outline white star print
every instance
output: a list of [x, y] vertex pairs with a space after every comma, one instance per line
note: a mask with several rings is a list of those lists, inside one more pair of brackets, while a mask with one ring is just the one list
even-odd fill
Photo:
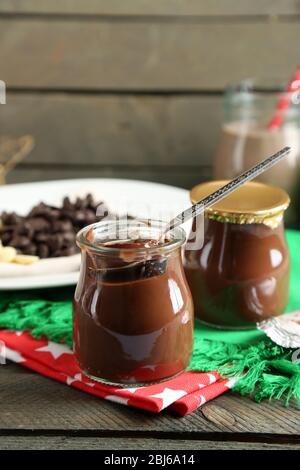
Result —
[[83, 382], [84, 384], [90, 387], [94, 387], [95, 386], [95, 382]]
[[66, 381], [67, 385], [71, 385], [73, 382], [78, 381], [82, 382], [82, 375], [83, 374], [79, 373], [77, 374], [73, 377], [69, 376], [67, 376]]
[[77, 381], [81, 382], [86, 385], [90, 387], [94, 387], [95, 385], [95, 383], [90, 382], [86, 382], [83, 378], [82, 374], [80, 373], [76, 373], [74, 377], [70, 376], [65, 375], [67, 374], [61, 374], [64, 375], [66, 378], [66, 383], [67, 385], [71, 385], [73, 382]]
[[198, 385], [200, 389], [205, 387], [216, 382], [216, 378], [213, 374], [209, 373], [207, 375], [209, 380], [208, 384], [198, 384]]
[[124, 391], [132, 393], [132, 394], [136, 392], [136, 390], [139, 390], [145, 387], [129, 387], [127, 388], [123, 388], [115, 390], [118, 391]]
[[213, 374], [209, 373], [207, 374], [209, 378], [209, 384], [211, 384], [215, 382], [216, 382], [216, 378]]
[[36, 349], [36, 351], [47, 352], [48, 352], [52, 355], [54, 359], [56, 359], [62, 355], [65, 354], [73, 354], [72, 350], [68, 347], [64, 345], [56, 343], [49, 341], [47, 346], [44, 346]]
[[143, 388], [145, 387], [138, 387], [134, 388], [134, 387], [132, 388], [128, 388], [125, 390], [133, 394], [134, 393], [138, 390], [139, 390]]
[[234, 378], [229, 379], [227, 383], [226, 382], [226, 387], [230, 388], [229, 389], [233, 388], [238, 381], [238, 378], [236, 377], [232, 377]]
[[202, 406], [204, 403], [205, 405], [206, 399], [201, 395], [199, 396], [200, 402], [198, 406]]
[[160, 398], [162, 401], [162, 409], [166, 408], [168, 406], [176, 401], [180, 398], [187, 394], [187, 392], [182, 390], [175, 390], [167, 388], [163, 388], [165, 389], [160, 393], [153, 395], [149, 396], [155, 398]]
[[26, 359], [22, 357], [22, 355], [18, 352], [9, 348], [6, 346], [4, 350], [4, 358], [5, 358], [17, 363], [25, 362], [26, 360]]
[[128, 398], [121, 397], [113, 395], [108, 395], [104, 398], [106, 399], [113, 402], [121, 404], [128, 405]]

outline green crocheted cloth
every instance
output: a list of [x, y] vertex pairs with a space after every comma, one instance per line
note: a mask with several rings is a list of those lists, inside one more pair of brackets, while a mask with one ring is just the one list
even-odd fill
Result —
[[[256, 330], [238, 331], [225, 331], [208, 328], [196, 321], [194, 349], [190, 369], [206, 371], [219, 370], [223, 376], [231, 377], [237, 374], [241, 377], [234, 390], [243, 395], [251, 396], [254, 400], [259, 401], [264, 398], [284, 399], [287, 405], [291, 397], [295, 397], [300, 405], [300, 365], [291, 361], [292, 350], [281, 348], [270, 341], [263, 333]], [[72, 306], [73, 288], [44, 290], [10, 293], [1, 293], [0, 304], [0, 327], [12, 330], [29, 330], [34, 338], [39, 338], [44, 336], [53, 341], [59, 342], [63, 341], [72, 347]], [[290, 299], [287, 311], [292, 311], [300, 308], [299, 278], [300, 268], [300, 232], [292, 231], [286, 231], [292, 260]]]

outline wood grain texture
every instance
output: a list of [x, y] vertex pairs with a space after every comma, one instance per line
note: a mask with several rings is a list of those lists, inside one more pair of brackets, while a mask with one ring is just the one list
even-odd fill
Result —
[[201, 182], [210, 180], [212, 176], [212, 169], [209, 167], [177, 167], [171, 166], [167, 167], [135, 166], [130, 166], [124, 167], [115, 165], [111, 167], [93, 166], [87, 167], [71, 165], [65, 167], [54, 165], [29, 165], [27, 166], [21, 165], [8, 175], [7, 180], [8, 183], [18, 183], [36, 181], [43, 181], [74, 178], [121, 178], [156, 182], [181, 187], [188, 189]]
[[54, 436], [15, 436], [0, 436], [0, 450], [84, 450], [148, 450], [150, 454], [154, 451], [165, 450], [183, 450], [187, 451], [196, 450], [300, 450], [300, 444], [274, 444], [261, 442], [257, 443], [249, 442], [241, 442], [202, 440], [198, 440], [164, 439], [163, 437], [155, 439], [150, 438], [146, 439], [142, 438], [108, 438], [90, 437], [86, 438], [82, 437]]
[[34, 136], [37, 145], [25, 162], [33, 164], [90, 165], [107, 165], [190, 166], [211, 166], [221, 121], [221, 96], [159, 96], [77, 95], [60, 93], [48, 94], [20, 94], [8, 93], [6, 105], [1, 107], [0, 120], [1, 135], [15, 135], [30, 134]]
[[149, 0], [45, 0], [10, 0], [9, 2], [2, 0], [0, 3], [0, 12], [16, 13], [44, 13], [77, 14], [125, 15], [136, 15], [143, 16], [147, 15], [168, 16], [184, 16], [193, 15], [216, 16], [223, 15], [227, 16], [236, 15], [290, 15], [299, 13], [299, 4], [297, 0], [200, 0], [161, 0], [157, 1]]
[[37, 18], [33, 19], [17, 19], [8, 17], [0, 19], [0, 47], [1, 79], [5, 81], [8, 87], [28, 87], [64, 89], [125, 90], [154, 90], [158, 91], [185, 90], [221, 90], [228, 82], [251, 76], [264, 76], [266, 72], [270, 76], [290, 76], [299, 60], [297, 44], [299, 40], [299, 21], [267, 21], [243, 23], [172, 23], [125, 21], [97, 21], [97, 19], [68, 21], [53, 19], [49, 21]]
[[292, 405], [287, 409], [277, 402], [257, 404], [245, 398], [229, 394], [220, 397], [188, 416], [181, 418], [167, 411], [157, 415], [129, 408], [96, 398], [70, 388], [15, 365], [1, 366], [0, 381], [1, 398], [0, 419], [0, 434], [7, 435], [17, 432], [22, 435], [29, 436], [33, 433], [47, 432], [56, 435], [107, 437], [121, 438], [128, 437], [159, 438], [163, 432], [166, 439], [196, 439], [241, 441], [288, 444], [300, 444], [300, 430], [299, 409]]

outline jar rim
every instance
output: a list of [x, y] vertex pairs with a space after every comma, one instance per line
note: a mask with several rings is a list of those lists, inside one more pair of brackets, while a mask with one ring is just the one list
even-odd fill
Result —
[[[137, 219], [103, 220], [87, 226], [81, 229], [76, 236], [76, 243], [80, 248], [83, 246], [95, 252], [103, 254], [115, 254], [121, 251], [124, 252], [133, 252], [139, 254], [147, 253], [148, 254], [153, 254], [156, 252], [170, 252], [183, 245], [186, 240], [186, 234], [183, 228], [177, 227], [170, 232], [170, 240], [154, 246], [133, 248], [132, 246], [126, 247], [115, 247], [88, 240], [88, 234], [96, 230], [111, 226], [118, 226], [126, 229], [126, 227], [141, 229], [153, 229], [161, 232], [162, 227], [167, 223], [161, 220], [149, 219]], [[114, 238], [114, 241], [122, 241], [122, 239]], [[149, 240], [154, 238], [149, 236]]]
[[[244, 224], [249, 223], [265, 223], [271, 226], [273, 222], [277, 224], [282, 217], [284, 212], [288, 207], [290, 203], [289, 195], [281, 188], [254, 181], [246, 183], [228, 196], [212, 206], [205, 210], [205, 217], [221, 221]], [[190, 197], [193, 204], [205, 197], [229, 182], [228, 180], [217, 180], [202, 183], [193, 187], [190, 192]]]

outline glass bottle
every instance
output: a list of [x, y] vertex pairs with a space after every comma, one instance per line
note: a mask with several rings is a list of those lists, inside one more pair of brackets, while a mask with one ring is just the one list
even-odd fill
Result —
[[[281, 187], [287, 191], [291, 197], [292, 202], [286, 216], [286, 223], [300, 225], [300, 119], [299, 92], [288, 93], [284, 92], [285, 86], [279, 85], [277, 81], [265, 79], [261, 81], [249, 79], [236, 84], [231, 85], [226, 89], [224, 97], [224, 120], [221, 130], [221, 134], [215, 157], [214, 174], [214, 179], [231, 179], [281, 148], [285, 146], [291, 146], [291, 152], [287, 158], [260, 176], [257, 180], [273, 185]], [[283, 124], [277, 128], [270, 130], [268, 126], [274, 114], [278, 101], [283, 96], [291, 103], [283, 115]]]

